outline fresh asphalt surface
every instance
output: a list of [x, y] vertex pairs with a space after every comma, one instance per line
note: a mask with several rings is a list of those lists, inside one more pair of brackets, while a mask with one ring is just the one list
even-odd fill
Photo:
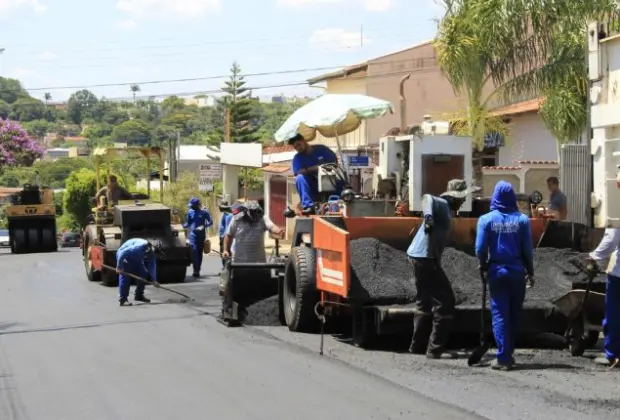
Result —
[[214, 319], [219, 307], [217, 292], [219, 260], [208, 256], [203, 267], [205, 278], [172, 287], [195, 297], [199, 304], [179, 304], [175, 295], [146, 288], [154, 304], [122, 308], [117, 307], [117, 290], [86, 281], [79, 249], [66, 249], [53, 254], [12, 255], [0, 250], [0, 420], [39, 420], [244, 419], [477, 419], [618, 419], [620, 372], [594, 367], [589, 358], [571, 358], [565, 350], [520, 350], [517, 357], [522, 369], [511, 372], [495, 372], [487, 368], [468, 368], [465, 360], [436, 361], [393, 351], [364, 351], [327, 336], [324, 356], [318, 355], [319, 336], [290, 333], [285, 327], [248, 327], [227, 329]]

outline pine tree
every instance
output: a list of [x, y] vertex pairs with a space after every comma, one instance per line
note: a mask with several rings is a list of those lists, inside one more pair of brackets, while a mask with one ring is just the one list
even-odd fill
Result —
[[214, 118], [218, 120], [218, 126], [223, 127], [220, 135], [223, 142], [224, 137], [226, 109], [230, 109], [230, 141], [238, 143], [249, 143], [259, 141], [260, 137], [257, 135], [258, 129], [256, 122], [255, 109], [251, 93], [245, 86], [244, 76], [240, 76], [241, 69], [235, 60], [231, 68], [231, 75], [222, 90], [227, 94], [217, 101], [217, 111]]

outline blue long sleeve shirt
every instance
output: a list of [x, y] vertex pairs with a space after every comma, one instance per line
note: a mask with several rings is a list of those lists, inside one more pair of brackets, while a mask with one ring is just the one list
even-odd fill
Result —
[[313, 145], [310, 153], [298, 153], [293, 157], [292, 166], [293, 172], [296, 176], [300, 170], [309, 168], [311, 167], [328, 163], [337, 163], [337, 156], [329, 147], [322, 145]]
[[135, 273], [136, 268], [138, 268], [146, 273], [150, 274], [151, 280], [155, 282], [157, 281], [156, 257], [154, 253], [147, 254], [148, 246], [148, 241], [140, 238], [135, 238], [127, 241], [121, 245], [116, 254], [117, 263], [117, 267], [124, 271]]
[[182, 227], [189, 228], [190, 232], [194, 232], [202, 230], [198, 228], [202, 227], [207, 228], [213, 225], [211, 214], [207, 210], [190, 208], [187, 214], [187, 220]]
[[220, 221], [219, 228], [219, 237], [221, 240], [225, 236], [227, 228], [230, 223], [232, 219], [232, 214], [230, 213], [223, 213]]
[[448, 203], [445, 199], [427, 194], [422, 197], [422, 210], [425, 219], [432, 217], [434, 222], [432, 230], [429, 234], [425, 233], [423, 224], [421, 225], [407, 251], [408, 256], [415, 258], [430, 258], [441, 259], [443, 252], [449, 241], [451, 229], [452, 217]]
[[530, 222], [529, 218], [518, 211], [516, 196], [512, 185], [504, 181], [499, 181], [496, 185], [491, 203], [491, 211], [478, 219], [475, 247], [475, 252], [481, 266], [489, 267], [489, 275], [491, 279], [499, 269], [505, 270], [508, 275], [522, 277], [526, 271], [529, 275], [534, 275], [533, 256], [533, 249]]

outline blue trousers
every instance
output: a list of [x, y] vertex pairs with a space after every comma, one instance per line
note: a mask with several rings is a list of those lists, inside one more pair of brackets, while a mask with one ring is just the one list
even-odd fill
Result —
[[[119, 276], [119, 294], [120, 299], [127, 299], [129, 295], [132, 278], [121, 274]], [[123, 271], [130, 273], [143, 278], [147, 278], [148, 274], [146, 270], [143, 265], [139, 265], [137, 264], [130, 264], [123, 267]], [[145, 289], [145, 283], [136, 280], [135, 296], [143, 296]]]
[[605, 317], [603, 322], [604, 340], [604, 349], [607, 359], [613, 359], [620, 358], [620, 278], [611, 275], [607, 275], [605, 306]]
[[313, 206], [318, 195], [318, 179], [316, 175], [300, 175], [295, 176], [295, 182], [296, 188], [300, 197], [301, 204], [302, 208], [309, 208]]
[[[318, 179], [316, 175], [296, 175], [295, 180], [296, 188], [300, 197], [301, 205], [304, 209], [312, 207], [315, 203], [318, 197]], [[340, 180], [336, 180], [336, 191], [333, 192], [333, 195], [340, 195], [344, 187], [344, 183]]]
[[203, 259], [204, 248], [204, 244], [206, 237], [206, 233], [197, 233], [191, 232], [189, 238], [190, 245], [192, 252], [193, 274], [199, 274], [200, 272]]
[[512, 362], [517, 337], [520, 325], [526, 288], [525, 277], [518, 278], [514, 275], [509, 277], [504, 275], [494, 276], [491, 275], [488, 282], [489, 287], [493, 332], [497, 347], [497, 362], [506, 364]]

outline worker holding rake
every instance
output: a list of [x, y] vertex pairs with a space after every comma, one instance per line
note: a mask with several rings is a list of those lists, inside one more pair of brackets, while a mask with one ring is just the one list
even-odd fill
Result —
[[[150, 280], [158, 287], [156, 262], [158, 256], [164, 256], [165, 252], [161, 244], [152, 244], [147, 240], [139, 238], [135, 238], [127, 241], [118, 249], [116, 270], [119, 274], [119, 292], [120, 296], [119, 301], [120, 306], [132, 306], [128, 299], [131, 282], [131, 275]], [[142, 281], [137, 281], [134, 300], [138, 302], [151, 303], [150, 299], [146, 298], [144, 294], [146, 284]]]

